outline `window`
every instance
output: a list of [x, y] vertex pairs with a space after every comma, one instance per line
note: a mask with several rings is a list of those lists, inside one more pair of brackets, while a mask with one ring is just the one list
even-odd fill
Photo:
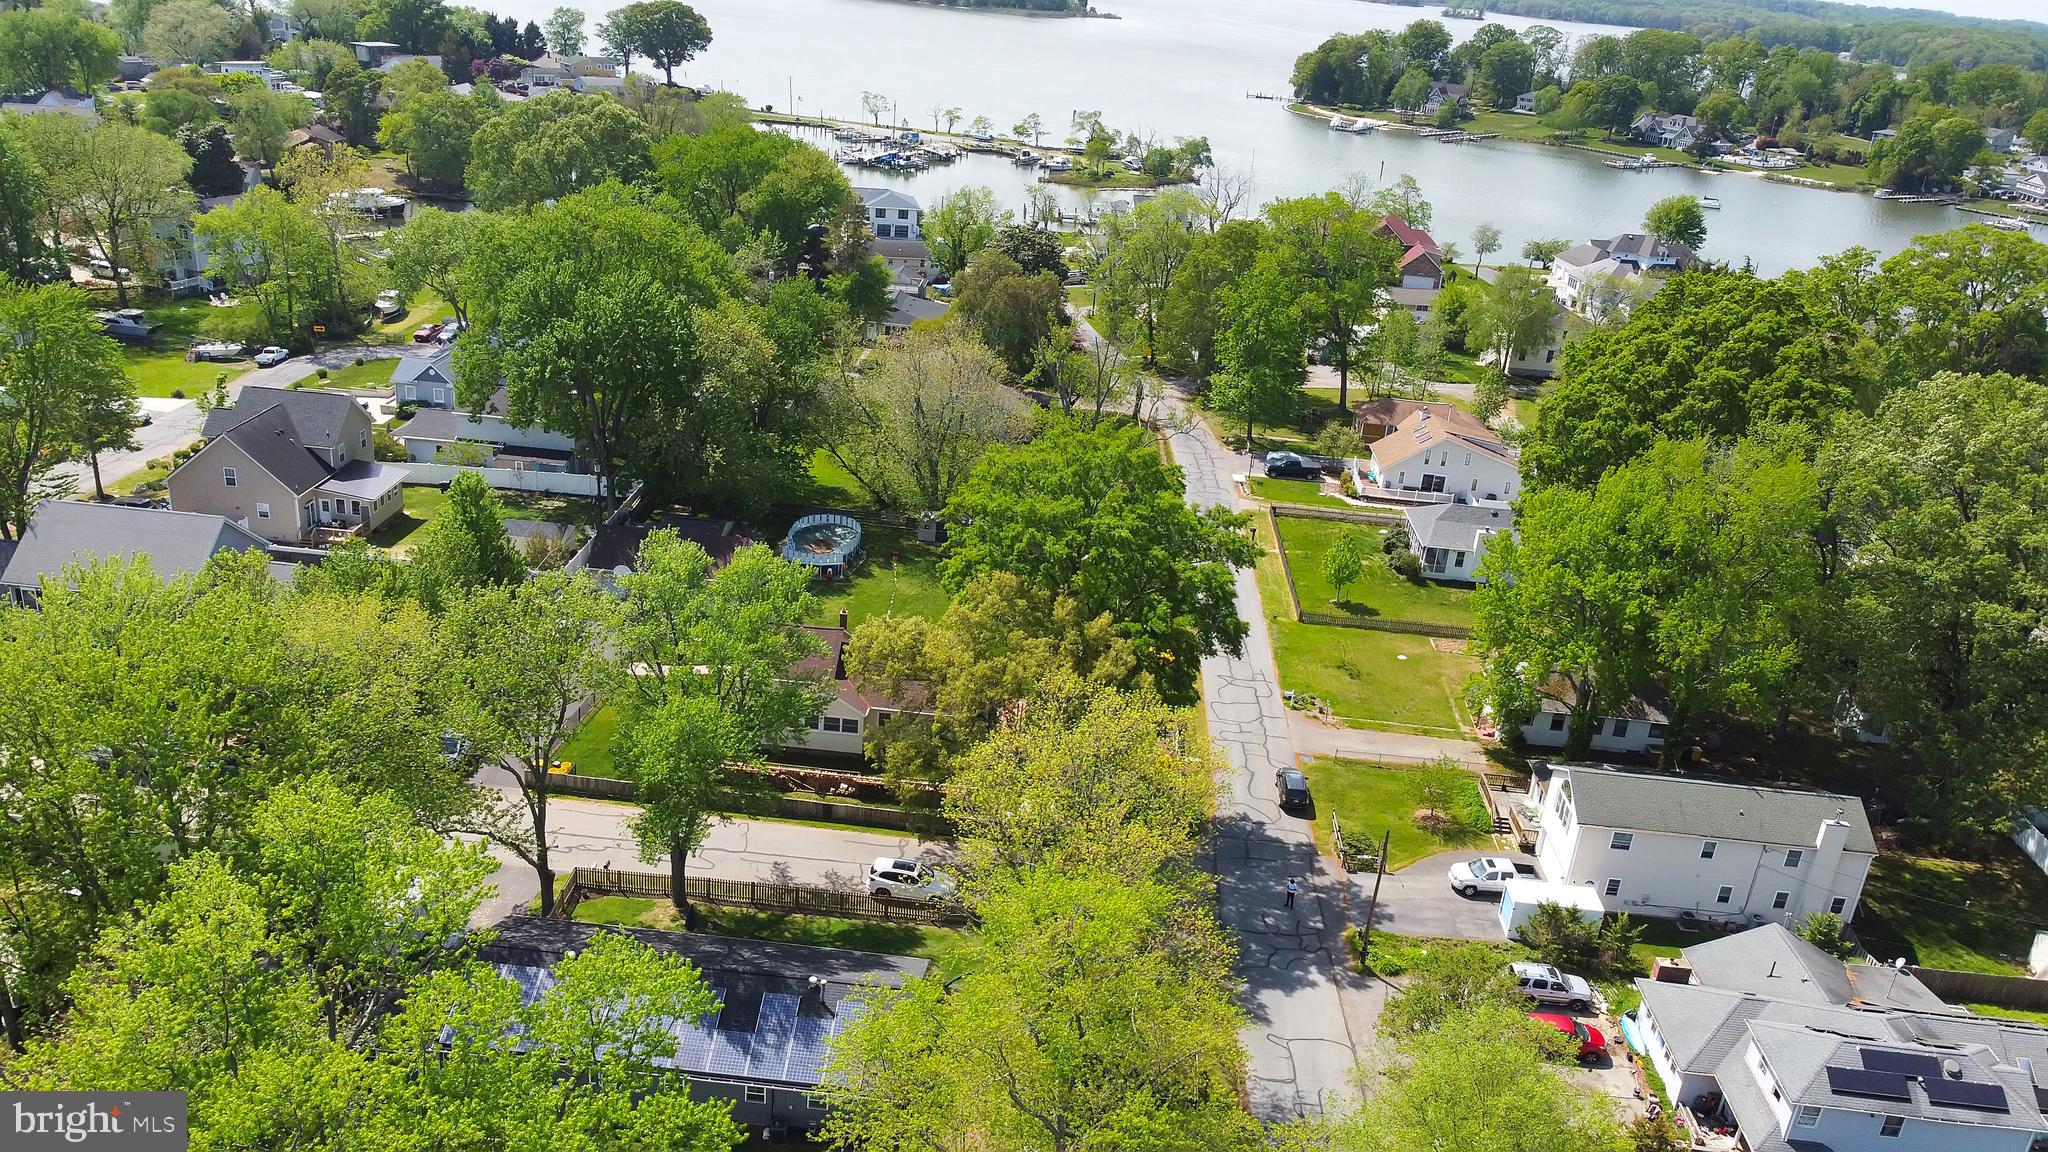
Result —
[[1829, 908], [1830, 913], [1839, 916], [1846, 910], [1846, 897], [1835, 897], [1830, 901]]
[[403, 386], [403, 394], [402, 399], [407, 400], [417, 400], [417, 389], [415, 385], [408, 383]]
[[899, 209], [897, 211], [897, 218], [900, 220], [908, 220], [910, 217], [909, 210]]
[[1704, 840], [1701, 847], [1700, 856], [1701, 859], [1711, 859], [1715, 858], [1718, 846], [1718, 842], [1713, 840]]
[[357, 516], [361, 516], [363, 512], [363, 506], [360, 500], [350, 500], [350, 511], [351, 515]]
[[1728, 885], [1723, 885], [1718, 888], [1715, 903], [1724, 905], [1728, 904], [1732, 901], [1733, 887]]
[[1613, 722], [1613, 736], [1616, 738], [1623, 738], [1627, 736], [1629, 729], [1629, 721], [1624, 718], [1615, 718]]
[[1603, 894], [1610, 897], [1618, 896], [1620, 892], [1622, 881], [1618, 878], [1608, 878], [1605, 883]]
[[267, 519], [271, 517], [270, 506], [266, 503], [258, 503], [256, 506], [257, 515], [259, 519]]
[[223, 484], [227, 487], [236, 487], [238, 483], [236, 469], [233, 467], [223, 467]]
[[1775, 893], [1772, 905], [1773, 910], [1782, 910], [1787, 907], [1789, 900], [1789, 892], [1785, 891], [1779, 891]]
[[359, 447], [367, 449], [369, 445], [370, 435], [365, 431], [359, 434]]
[[1653, 723], [1649, 725], [1648, 734], [1648, 738], [1654, 740], [1660, 740], [1664, 737], [1666, 729], [1666, 725], [1659, 723]]
[[1553, 347], [1546, 350], [1546, 356], [1545, 363], [1548, 364], [1554, 362], [1557, 354], [1557, 349]]
[[808, 1110], [817, 1111], [825, 1111], [828, 1107], [826, 1097], [817, 1093], [807, 1093], [805, 1097], [805, 1105]]
[[1551, 731], [1562, 731], [1566, 726], [1568, 718], [1567, 714], [1558, 712], [1552, 712], [1549, 718], [1549, 727]]
[[1895, 1138], [1900, 1135], [1903, 1127], [1904, 1117], [1892, 1115], [1883, 1117], [1879, 1133], [1881, 1137]]
[[1466, 552], [1459, 551], [1455, 553], [1453, 566], [1460, 568], [1464, 567], [1466, 560]]
[[744, 1089], [744, 1098], [746, 1103], [755, 1104], [766, 1104], [768, 1100], [768, 1090], [765, 1086], [747, 1085]]
[[324, 498], [319, 501], [320, 513], [325, 514], [331, 512], [331, 503], [329, 499]]
[[886, 219], [887, 214], [887, 210], [882, 208], [876, 208], [874, 211], [874, 215], [876, 219]]
[[1628, 851], [1632, 848], [1633, 834], [1629, 832], [1614, 832], [1611, 837], [1610, 844], [1611, 849], [1619, 851]]
[[432, 402], [438, 405], [444, 402], [444, 390], [439, 387], [434, 387], [431, 393]]
[[1812, 1127], [1817, 1125], [1821, 1117], [1822, 1109], [1816, 1106], [1800, 1105], [1797, 1110], [1795, 1117], [1795, 1125], [1802, 1127]]
[[1803, 849], [1787, 849], [1785, 859], [1785, 867], [1791, 869], [1799, 867], [1803, 860]]

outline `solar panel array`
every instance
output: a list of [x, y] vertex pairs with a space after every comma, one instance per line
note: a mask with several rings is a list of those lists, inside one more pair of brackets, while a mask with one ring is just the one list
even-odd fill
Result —
[[1839, 1067], [1830, 1065], [1825, 1068], [1830, 1088], [1836, 1093], [1902, 1101], [1911, 1099], [1907, 1076], [1889, 1072], [1878, 1072], [1862, 1069]]
[[[754, 1028], [748, 1031], [716, 1027], [728, 994], [724, 988], [713, 988], [718, 1005], [698, 1020], [671, 1020], [668, 1027], [678, 1043], [675, 1057], [656, 1059], [658, 1065], [686, 1073], [753, 1079], [812, 1086], [818, 1084], [830, 1039], [859, 1016], [863, 1004], [850, 1000], [835, 1005], [829, 1014], [802, 1014], [800, 997], [786, 993], [763, 992]], [[530, 1005], [555, 987], [555, 975], [544, 967], [499, 963], [498, 972], [520, 985], [522, 1002]]]
[[1860, 1053], [1864, 1068], [1872, 1071], [1895, 1073], [1907, 1076], [1932, 1079], [1942, 1075], [1941, 1061], [1932, 1055], [1876, 1048], [1861, 1048]]
[[2009, 1112], [2005, 1091], [2002, 1085], [1940, 1078], [1927, 1079], [1923, 1085], [1931, 1102], [1938, 1104], [1999, 1112]]

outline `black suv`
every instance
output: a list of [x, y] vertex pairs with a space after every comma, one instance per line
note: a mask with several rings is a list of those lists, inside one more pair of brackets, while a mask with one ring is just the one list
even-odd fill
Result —
[[1287, 768], [1276, 772], [1276, 784], [1279, 794], [1280, 804], [1283, 809], [1305, 811], [1311, 807], [1311, 796], [1308, 783], [1303, 773], [1297, 769]]

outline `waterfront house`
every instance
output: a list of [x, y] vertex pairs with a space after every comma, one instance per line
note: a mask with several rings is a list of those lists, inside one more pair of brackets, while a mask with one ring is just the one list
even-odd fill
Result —
[[1433, 504], [1410, 508], [1404, 513], [1411, 549], [1421, 562], [1421, 574], [1430, 579], [1476, 584], [1483, 582], [1477, 571], [1485, 549], [1496, 536], [1513, 533], [1514, 513], [1511, 505], [1501, 501], [1464, 504]]
[[146, 559], [157, 576], [165, 581], [200, 572], [213, 555], [225, 551], [265, 551], [266, 540], [223, 516], [152, 508], [48, 499], [37, 506], [19, 541], [6, 545], [7, 555], [0, 555], [0, 601], [33, 607], [46, 580], [69, 581], [65, 571], [73, 565], [113, 559]]
[[1428, 318], [1441, 289], [1432, 287], [1410, 287], [1398, 285], [1385, 290], [1390, 304], [1394, 307], [1407, 311], [1418, 323]]
[[1374, 233], [1393, 241], [1402, 248], [1402, 253], [1397, 260], [1398, 287], [1413, 289], [1441, 289], [1444, 283], [1444, 268], [1439, 246], [1429, 233], [1410, 224], [1400, 216], [1390, 214], [1382, 217]]
[[2016, 184], [2014, 188], [2015, 195], [2021, 201], [2039, 207], [2048, 208], [2048, 174], [2033, 172]]
[[1661, 286], [1663, 277], [1690, 270], [1698, 264], [1698, 257], [1688, 246], [1639, 233], [1626, 233], [1607, 239], [1593, 239], [1569, 248], [1553, 259], [1546, 280], [1561, 305], [1571, 313], [1599, 322], [1638, 299], [1653, 295]]
[[1510, 501], [1520, 494], [1518, 457], [1495, 433], [1460, 422], [1439, 419], [1427, 409], [1410, 414], [1396, 429], [1371, 446], [1371, 477], [1385, 493], [1399, 500], [1406, 493], [1423, 494], [1420, 503], [1496, 501]]
[[1551, 765], [1532, 779], [1531, 793], [1539, 812], [1536, 857], [1545, 880], [1595, 887], [1608, 911], [1669, 918], [1686, 914], [1751, 923], [1795, 924], [1812, 913], [1827, 912], [1851, 921], [1878, 849], [1859, 797], [1720, 777], [1585, 764]]
[[1534, 91], [1523, 93], [1517, 96], [1513, 110], [1518, 113], [1527, 114], [1536, 114], [1536, 95]]
[[877, 239], [921, 240], [922, 207], [918, 200], [898, 190], [886, 188], [856, 186], [853, 190], [862, 200], [865, 217], [872, 232]]
[[1683, 151], [1690, 151], [1700, 142], [1711, 138], [1710, 132], [1698, 118], [1690, 115], [1662, 114], [1651, 112], [1637, 117], [1630, 126], [1631, 137], [1643, 143]]
[[1994, 128], [1983, 129], [1987, 149], [1995, 153], [2002, 155], [2012, 153], [2018, 140], [2016, 134], [2011, 128]]
[[1421, 107], [1416, 110], [1426, 117], [1433, 117], [1448, 103], [1456, 103], [1460, 115], [1467, 111], [1469, 92], [1466, 85], [1434, 80]]
[[204, 447], [168, 475], [166, 485], [173, 509], [219, 515], [238, 522], [269, 541], [288, 544], [321, 543], [339, 536], [366, 534], [401, 511], [405, 469], [375, 461], [371, 445], [371, 421], [364, 408], [346, 393], [316, 389], [287, 389], [252, 386], [243, 388], [234, 405], [215, 408], [206, 415]]
[[869, 243], [870, 251], [882, 258], [891, 271], [895, 284], [917, 288], [933, 278], [939, 268], [923, 239], [877, 239]]

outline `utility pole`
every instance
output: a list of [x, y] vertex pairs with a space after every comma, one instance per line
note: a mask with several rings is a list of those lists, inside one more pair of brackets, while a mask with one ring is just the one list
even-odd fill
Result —
[[1390, 844], [1391, 828], [1383, 834], [1382, 849], [1377, 861], [1375, 883], [1368, 909], [1363, 935], [1360, 940], [1360, 954], [1362, 958], [1369, 955], [1371, 932], [1376, 913], [1377, 900], [1386, 870], [1386, 859]]

